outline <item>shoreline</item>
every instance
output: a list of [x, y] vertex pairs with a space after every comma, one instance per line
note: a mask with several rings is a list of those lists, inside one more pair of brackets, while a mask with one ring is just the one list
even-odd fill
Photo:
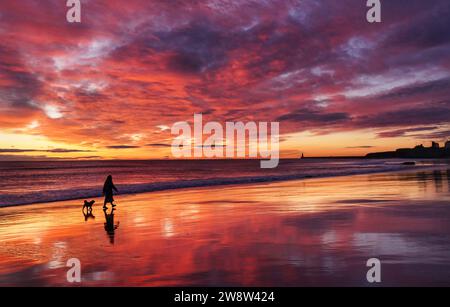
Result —
[[[376, 170], [363, 172], [357, 171], [338, 174], [316, 175], [289, 175], [248, 177], [234, 178], [218, 178], [201, 180], [202, 184], [198, 184], [199, 180], [189, 180], [182, 182], [168, 182], [141, 184], [152, 187], [147, 190], [137, 191], [133, 191], [117, 194], [114, 196], [124, 196], [144, 194], [159, 192], [170, 191], [188, 190], [211, 187], [226, 187], [278, 183], [293, 181], [301, 181], [328, 178], [333, 178], [374, 174], [421, 171], [440, 170], [450, 168], [450, 165], [428, 165], [422, 166], [418, 165], [412, 166], [398, 165], [399, 169]], [[102, 198], [102, 194], [88, 194], [83, 197], [76, 196], [51, 200], [46, 200], [29, 203], [22, 203], [7, 205], [0, 205], [0, 210], [7, 208], [29, 206], [43, 204], [49, 204], [68, 201], [74, 201], [78, 200], [82, 201], [89, 198]], [[205, 181], [209, 183], [204, 184]]]

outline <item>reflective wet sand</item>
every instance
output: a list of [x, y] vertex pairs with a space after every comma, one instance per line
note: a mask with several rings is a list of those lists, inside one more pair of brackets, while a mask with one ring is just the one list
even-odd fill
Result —
[[316, 286], [343, 285], [371, 286], [366, 280], [366, 261], [374, 256], [382, 261], [382, 285], [450, 285], [450, 170], [437, 170], [376, 174], [264, 184], [191, 189], [134, 195], [117, 195], [117, 209], [105, 225], [105, 216], [98, 198], [93, 210], [94, 218], [82, 214], [82, 200], [0, 209], [0, 285], [46, 285], [72, 286], [66, 279], [66, 261], [71, 258], [79, 258], [82, 266], [82, 285], [126, 286]]

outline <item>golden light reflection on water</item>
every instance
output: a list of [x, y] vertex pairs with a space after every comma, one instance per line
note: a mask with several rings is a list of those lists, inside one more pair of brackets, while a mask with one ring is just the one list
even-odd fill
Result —
[[[384, 276], [384, 280], [391, 278], [393, 284], [416, 281], [430, 283], [438, 281], [450, 283], [450, 278], [442, 273], [449, 269], [450, 236], [449, 189], [449, 171], [422, 171], [319, 179], [256, 185], [217, 187], [117, 196], [118, 206], [113, 219], [119, 227], [111, 233], [106, 231], [104, 215], [100, 205], [94, 205], [94, 219], [85, 220], [81, 210], [82, 200], [0, 209], [0, 284], [67, 285], [65, 261], [73, 257], [81, 259], [83, 285], [285, 285], [360, 284], [364, 282], [366, 259], [376, 256], [382, 258], [391, 268]], [[422, 258], [422, 276], [401, 273], [406, 265], [417, 261]]]

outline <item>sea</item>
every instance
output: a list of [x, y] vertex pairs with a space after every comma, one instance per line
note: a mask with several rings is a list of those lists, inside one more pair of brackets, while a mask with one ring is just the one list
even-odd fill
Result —
[[112, 175], [120, 194], [129, 194], [185, 188], [272, 182], [288, 180], [360, 174], [402, 170], [414, 168], [426, 168], [448, 163], [442, 160], [434, 160], [416, 161], [415, 165], [403, 165], [410, 160], [394, 159], [339, 159], [282, 159], [276, 169], [261, 169], [259, 160], [138, 160], [56, 161], [10, 161], [0, 162], [0, 207], [78, 199], [87, 199], [101, 196], [103, 183], [108, 175]]

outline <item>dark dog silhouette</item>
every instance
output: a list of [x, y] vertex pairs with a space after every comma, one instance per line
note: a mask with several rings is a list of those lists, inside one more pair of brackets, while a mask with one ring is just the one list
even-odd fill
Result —
[[95, 202], [95, 200], [92, 200], [88, 202], [87, 200], [84, 200], [83, 210], [82, 208], [83, 212], [85, 208], [89, 211], [92, 211], [92, 207]]

